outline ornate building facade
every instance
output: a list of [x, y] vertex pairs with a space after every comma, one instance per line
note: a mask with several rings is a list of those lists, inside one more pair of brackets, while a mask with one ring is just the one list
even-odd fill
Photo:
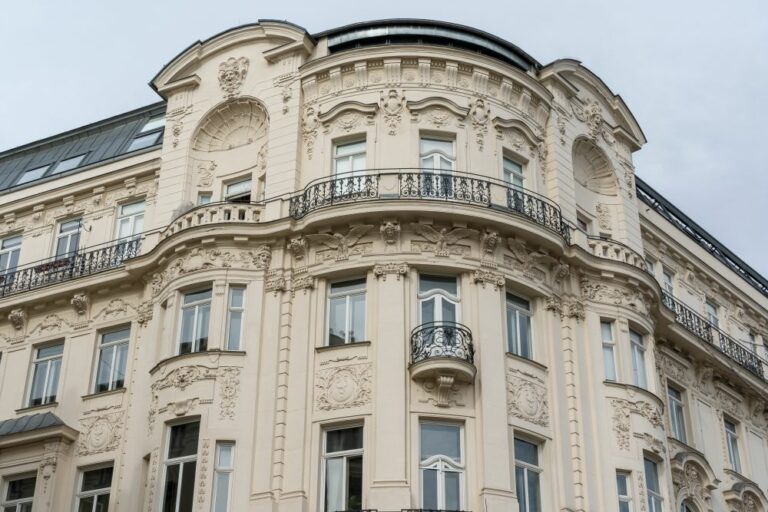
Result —
[[352, 25], [313, 35], [288, 22], [266, 21], [238, 27], [192, 45], [171, 60], [151, 81], [162, 102], [0, 154], [0, 509], [7, 511], [224, 511], [282, 512], [376, 510], [723, 512], [768, 512], [768, 352], [768, 282], [635, 175], [632, 157], [646, 138], [626, 105], [601, 79], [573, 59], [541, 64], [511, 43], [469, 27], [421, 20], [393, 20]]

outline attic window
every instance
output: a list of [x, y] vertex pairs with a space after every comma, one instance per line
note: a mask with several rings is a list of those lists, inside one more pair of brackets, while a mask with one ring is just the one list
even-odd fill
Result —
[[46, 172], [51, 165], [46, 165], [36, 168], [27, 170], [23, 173], [18, 181], [17, 180], [17, 185], [30, 182], [41, 178]]
[[86, 154], [79, 155], [62, 160], [57, 164], [55, 166], [51, 172], [51, 174], [56, 174], [71, 170], [79, 167], [81, 163], [85, 158]]
[[157, 142], [162, 132], [159, 131], [144, 135], [140, 135], [133, 139], [126, 152], [130, 152], [149, 147], [153, 145]]
[[165, 117], [161, 115], [162, 116], [157, 116], [150, 118], [140, 131], [140, 133], [143, 133], [155, 130], [164, 127], [165, 123]]

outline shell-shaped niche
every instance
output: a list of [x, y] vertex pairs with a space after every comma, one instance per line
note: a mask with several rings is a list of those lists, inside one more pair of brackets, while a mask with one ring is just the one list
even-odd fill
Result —
[[603, 151], [592, 142], [585, 139], [578, 139], [573, 146], [572, 161], [575, 180], [590, 191], [600, 194], [607, 195], [616, 195], [617, 191], [617, 180], [612, 166], [608, 158]]
[[238, 98], [223, 103], [207, 114], [199, 126], [193, 141], [192, 148], [197, 151], [206, 152], [224, 151], [251, 144], [266, 136], [268, 123], [267, 115], [260, 103], [251, 98]]

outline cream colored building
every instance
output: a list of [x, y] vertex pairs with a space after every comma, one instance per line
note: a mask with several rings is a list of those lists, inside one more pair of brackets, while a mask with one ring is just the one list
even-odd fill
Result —
[[0, 508], [4, 511], [214, 511], [291, 512], [369, 510], [737, 512], [768, 512], [768, 353], [768, 282], [637, 177], [631, 158], [646, 140], [628, 107], [599, 77], [572, 59], [542, 65], [511, 43], [472, 28], [421, 19], [358, 23], [314, 35], [288, 22], [264, 21], [235, 28], [185, 48], [150, 81], [162, 102], [0, 154]]

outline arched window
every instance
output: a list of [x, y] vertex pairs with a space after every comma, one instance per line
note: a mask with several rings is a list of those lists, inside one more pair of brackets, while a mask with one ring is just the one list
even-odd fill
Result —
[[420, 305], [420, 320], [422, 324], [434, 323], [439, 324], [450, 324], [458, 321], [458, 284], [455, 277], [421, 275], [419, 281], [419, 292], [418, 297]]

